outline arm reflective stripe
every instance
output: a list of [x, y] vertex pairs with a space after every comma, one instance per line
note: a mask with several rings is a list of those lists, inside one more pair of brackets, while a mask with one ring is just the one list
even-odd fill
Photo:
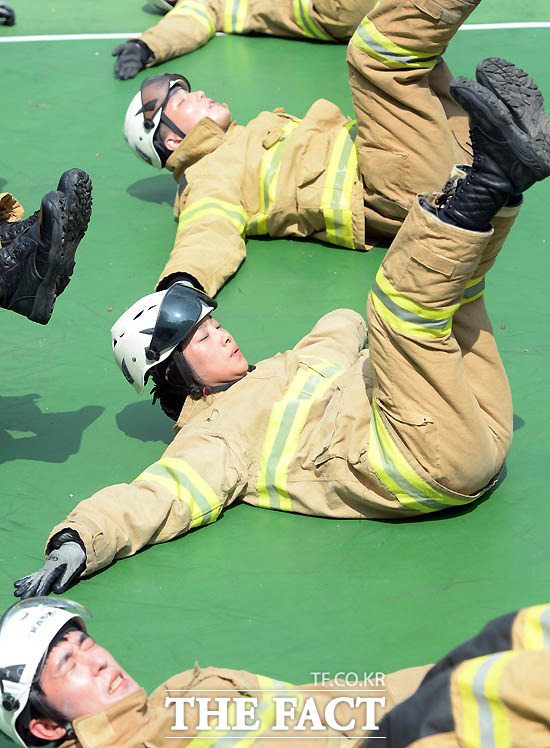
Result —
[[285, 149], [288, 142], [288, 137], [301, 121], [297, 120], [287, 124], [284, 128], [282, 137], [267, 150], [262, 160], [260, 171], [260, 214], [252, 218], [249, 222], [247, 233], [258, 235], [267, 233], [267, 220], [268, 214], [272, 207], [275, 198], [280, 170]]
[[321, 205], [325, 220], [328, 241], [339, 246], [343, 246], [353, 249], [354, 245], [351, 203], [351, 196], [357, 173], [356, 121], [351, 121], [343, 126], [334, 144], [330, 157], [321, 198]]
[[524, 649], [539, 650], [546, 649], [550, 649], [550, 605], [541, 605], [528, 608], [522, 617], [522, 629], [523, 640], [522, 645]]
[[[256, 730], [236, 730], [222, 731], [214, 729], [200, 733], [187, 744], [187, 748], [250, 748], [256, 739], [275, 725], [276, 715], [276, 708], [272, 698], [277, 697], [291, 696], [297, 699], [297, 709], [302, 710], [304, 702], [303, 695], [287, 683], [262, 676], [258, 676], [258, 681], [262, 691], [251, 690], [250, 695], [258, 697], [258, 705], [254, 711], [254, 716], [260, 723]], [[236, 711], [234, 702], [230, 702], [228, 706], [228, 723], [231, 727], [235, 723]], [[211, 723], [215, 726], [219, 723], [215, 720]]]
[[386, 428], [381, 417], [376, 400], [373, 396], [368, 449], [368, 459], [373, 470], [387, 490], [395, 496], [405, 507], [425, 513], [442, 509], [448, 506], [462, 505], [475, 499], [478, 495], [466, 497], [462, 500], [445, 494], [432, 487], [416, 474], [393, 441]]
[[292, 511], [291, 500], [287, 490], [288, 468], [292, 458], [296, 451], [298, 442], [314, 400], [322, 398], [333, 382], [342, 372], [342, 368], [330, 363], [317, 371], [311, 368], [299, 370], [284, 397], [274, 405], [271, 412], [263, 448], [257, 482], [257, 488], [260, 507]]
[[472, 279], [467, 284], [465, 289], [461, 306], [465, 304], [473, 301], [483, 295], [485, 291], [485, 275], [480, 278]]
[[209, 215], [218, 215], [230, 221], [239, 231], [244, 238], [248, 221], [248, 216], [242, 207], [238, 204], [229, 203], [224, 201], [208, 198], [202, 198], [183, 210], [179, 218], [178, 225], [178, 232], [184, 228], [193, 221]]
[[331, 37], [326, 34], [315, 22], [311, 17], [310, 12], [310, 6], [311, 0], [293, 0], [294, 13], [295, 19], [298, 25], [307, 37], [324, 41], [332, 41]]
[[452, 318], [459, 306], [458, 304], [439, 310], [426, 307], [400, 294], [393, 287], [385, 277], [380, 267], [371, 290], [371, 297], [376, 311], [388, 325], [403, 334], [426, 338], [443, 338], [450, 334], [452, 325]]
[[457, 669], [455, 676], [462, 708], [462, 725], [461, 734], [465, 748], [492, 748], [511, 745], [510, 727], [507, 710], [499, 696], [499, 682], [504, 669], [512, 659], [521, 653], [511, 651], [477, 658], [467, 661]]
[[181, 16], [188, 15], [193, 17], [206, 27], [211, 38], [215, 33], [215, 25], [214, 20], [211, 14], [203, 4], [197, 0], [184, 0], [184, 2], [179, 4], [165, 15], [168, 16], [166, 17], [179, 15]]
[[248, 0], [226, 0], [225, 4], [224, 19], [224, 31], [227, 33], [233, 33], [238, 34], [243, 33], [245, 19], [248, 9]]
[[395, 43], [376, 29], [375, 24], [366, 16], [352, 35], [351, 43], [371, 57], [391, 68], [422, 68], [433, 69], [439, 60], [439, 55], [407, 49]]
[[150, 480], [157, 482], [189, 507], [192, 516], [191, 527], [195, 527], [213, 522], [217, 519], [223, 504], [208, 483], [185, 461], [177, 458], [163, 458], [148, 468], [136, 478], [134, 482]]

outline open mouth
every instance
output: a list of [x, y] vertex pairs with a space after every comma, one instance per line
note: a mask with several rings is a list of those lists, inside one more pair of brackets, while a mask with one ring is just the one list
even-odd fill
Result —
[[230, 356], [232, 357], [239, 353], [240, 351], [239, 347], [237, 345]]
[[108, 690], [109, 695], [113, 694], [122, 683], [124, 679], [123, 679], [122, 675], [119, 674], [114, 678], [109, 687], [109, 692]]

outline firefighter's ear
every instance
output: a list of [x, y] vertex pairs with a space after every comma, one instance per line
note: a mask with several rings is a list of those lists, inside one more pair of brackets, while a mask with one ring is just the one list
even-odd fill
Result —
[[35, 718], [30, 720], [28, 728], [31, 733], [37, 738], [51, 742], [59, 740], [66, 735], [67, 730], [62, 726], [50, 719], [44, 718]]
[[182, 138], [178, 136], [173, 132], [169, 132], [171, 133], [165, 138], [164, 143], [165, 147], [170, 151], [174, 151], [178, 148], [182, 141]]

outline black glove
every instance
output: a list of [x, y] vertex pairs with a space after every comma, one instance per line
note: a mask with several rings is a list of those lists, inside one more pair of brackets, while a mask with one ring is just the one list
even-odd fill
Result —
[[131, 40], [117, 46], [112, 52], [112, 56], [118, 57], [114, 67], [115, 77], [122, 80], [126, 80], [135, 77], [139, 71], [143, 69], [154, 59], [154, 55], [146, 44], [140, 40]]
[[10, 6], [3, 2], [0, 2], [0, 23], [6, 26], [13, 26], [15, 23], [15, 12]]
[[23, 599], [39, 595], [46, 595], [52, 590], [57, 593], [62, 593], [78, 580], [86, 565], [86, 554], [80, 542], [69, 540], [50, 552], [45, 564], [41, 569], [14, 582], [14, 595]]

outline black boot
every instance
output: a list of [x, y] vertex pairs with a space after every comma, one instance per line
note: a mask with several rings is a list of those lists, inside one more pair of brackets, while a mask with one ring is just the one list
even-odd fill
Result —
[[62, 173], [57, 189], [65, 195], [68, 219], [67, 233], [65, 243], [65, 256], [63, 272], [58, 284], [57, 295], [61, 294], [68, 284], [75, 265], [74, 258], [77, 247], [85, 233], [90, 219], [92, 206], [92, 183], [88, 174], [84, 171], [75, 168]]
[[[450, 89], [453, 96], [469, 115], [470, 131], [474, 157], [472, 166], [451, 197], [436, 213], [441, 220], [471, 230], [490, 231], [492, 217], [508, 202], [510, 196], [518, 196], [534, 183], [550, 175], [550, 123], [545, 113], [540, 92], [532, 80], [521, 70], [508, 62], [491, 58], [478, 65], [478, 77], [492, 80], [490, 89], [466, 78], [456, 78], [451, 82]], [[494, 70], [506, 70], [506, 75], [493, 73]]]
[[39, 211], [35, 211], [32, 215], [20, 221], [0, 222], [0, 244], [4, 246], [10, 242], [15, 238], [32, 227], [37, 222], [39, 215]]
[[59, 192], [50, 192], [43, 197], [37, 220], [29, 227], [24, 228], [11, 242], [0, 248], [0, 306], [26, 316], [31, 320], [43, 324], [47, 323], [51, 315], [56, 296], [56, 288], [62, 274], [64, 266], [65, 239], [67, 231], [67, 218], [65, 196]]

